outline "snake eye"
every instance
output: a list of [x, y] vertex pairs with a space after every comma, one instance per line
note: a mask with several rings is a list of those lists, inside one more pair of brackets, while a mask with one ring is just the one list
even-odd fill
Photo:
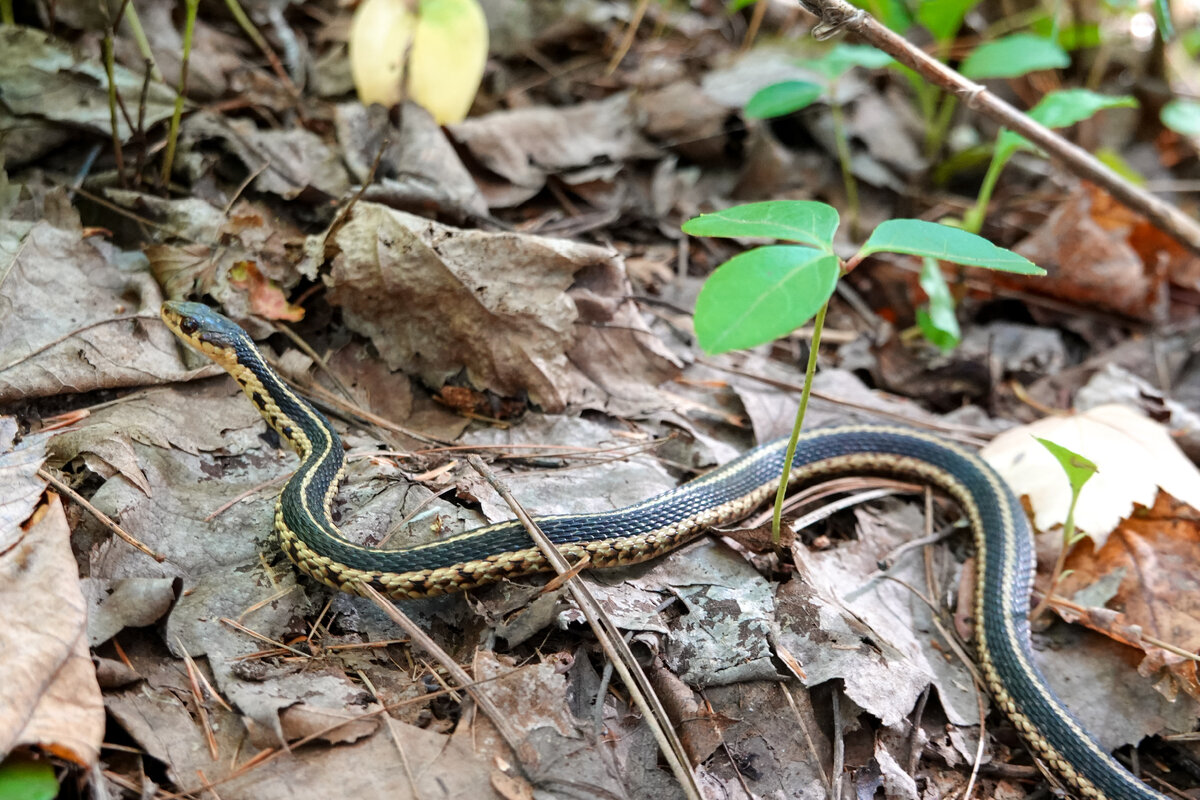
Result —
[[199, 329], [199, 325], [195, 319], [190, 317], [183, 317], [180, 321], [179, 326], [180, 330], [187, 335], [192, 335]]

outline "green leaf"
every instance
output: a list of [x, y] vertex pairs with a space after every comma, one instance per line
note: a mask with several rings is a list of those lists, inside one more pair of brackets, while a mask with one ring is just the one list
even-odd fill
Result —
[[833, 237], [839, 223], [838, 213], [832, 206], [814, 201], [785, 201], [781, 200], [753, 203], [733, 207], [714, 213], [701, 215], [685, 222], [681, 229], [687, 234], [699, 236], [749, 238], [760, 237], [799, 242], [831, 253]]
[[841, 269], [836, 256], [800, 246], [773, 245], [761, 247], [736, 256], [717, 268], [704, 284], [698, 297], [695, 312], [695, 327], [699, 344], [706, 353], [712, 354], [756, 346], [788, 334], [811, 319], [832, 294]]
[[882, 51], [867, 45], [854, 45], [839, 43], [819, 59], [801, 60], [797, 62], [798, 66], [812, 70], [831, 81], [836, 79], [854, 67], [873, 69], [885, 67], [893, 63], [893, 58]]
[[1003, 248], [998, 247], [982, 237], [950, 226], [915, 219], [897, 219], [884, 222], [875, 229], [859, 253], [859, 258], [877, 252], [896, 252], [938, 259], [955, 263], [1029, 275], [1044, 275], [1045, 271], [1023, 257]]
[[922, 0], [916, 14], [918, 20], [933, 36], [938, 42], [943, 43], [953, 40], [961, 26], [964, 15], [980, 0]]
[[1136, 108], [1138, 104], [1136, 99], [1129, 95], [1106, 95], [1084, 89], [1065, 89], [1047, 93], [1027, 114], [1047, 127], [1054, 128], [1068, 127], [1089, 118], [1102, 110], [1112, 108]]
[[1097, 149], [1093, 155], [1099, 160], [1131, 184], [1138, 186], [1146, 186], [1146, 178], [1118, 151], [1110, 147], [1102, 147]]
[[1037, 70], [1067, 67], [1070, 63], [1069, 56], [1058, 44], [1051, 40], [1029, 34], [1020, 33], [984, 43], [971, 52], [961, 65], [960, 71], [964, 76], [973, 80], [1016, 77]]
[[[1032, 118], [1050, 128], [1068, 127], [1089, 118], [1100, 111], [1111, 108], [1137, 107], [1137, 99], [1128, 95], [1106, 95], [1083, 89], [1068, 89], [1049, 92], [1027, 113]], [[1036, 151], [1036, 147], [1024, 137], [1005, 128], [998, 139], [997, 150], [1007, 156], [1019, 148]]]
[[1200, 137], [1200, 102], [1180, 99], [1174, 99], [1165, 104], [1161, 111], [1161, 119], [1164, 125], [1179, 134], [1192, 137]]
[[922, 308], [917, 310], [917, 323], [926, 339], [944, 351], [954, 350], [961, 340], [961, 332], [955, 313], [954, 299], [936, 260], [932, 258], [924, 258], [919, 280], [921, 286], [929, 298], [928, 308]]
[[757, 2], [759, 0], [729, 0], [729, 8], [730, 12], [734, 12], [739, 11], [744, 8]]
[[868, 11], [883, 24], [894, 32], [903, 35], [912, 24], [912, 18], [906, 4], [900, 0], [852, 0], [853, 4]]
[[1084, 457], [1064, 447], [1046, 439], [1038, 437], [1034, 437], [1040, 443], [1052, 454], [1062, 467], [1068, 478], [1073, 495], [1077, 497], [1082, 488], [1098, 470], [1096, 464]]
[[804, 81], [786, 81], [767, 86], [755, 93], [745, 106], [745, 116], [752, 119], [764, 119], [786, 115], [807, 107], [821, 95], [823, 88], [817, 84]]
[[14, 756], [0, 763], [0, 800], [53, 800], [58, 794], [59, 786], [52, 766], [48, 761], [28, 759]]

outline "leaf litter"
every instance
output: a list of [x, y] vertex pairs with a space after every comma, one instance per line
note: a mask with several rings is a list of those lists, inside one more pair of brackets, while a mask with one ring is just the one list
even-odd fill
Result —
[[[26, 738], [93, 764], [101, 741], [84, 637], [93, 645], [113, 726], [150, 754], [153, 778], [174, 790], [234, 797], [528, 796], [533, 787], [561, 796], [676, 796], [679, 790], [658, 764], [653, 740], [578, 631], [579, 613], [558, 592], [540, 593], [536, 579], [406, 605], [510, 716], [535, 757], [516, 767], [486, 720], [368, 604], [300, 582], [269, 540], [274, 492], [295, 465], [226, 377], [114, 399], [114, 390], [197, 378], [194, 361], [152, 318], [162, 297], [209, 296], [263, 339], [289, 314], [316, 355], [283, 358], [301, 385], [329, 366], [363, 407], [439, 438], [498, 448], [535, 472], [510, 478], [520, 497], [544, 513], [601, 509], [640, 499], [746, 447], [750, 437], [728, 424], [744, 414], [761, 440], [786, 425], [802, 337], [712, 366], [696, 363], [683, 314], [649, 313], [648, 293], [694, 297], [701, 273], [733, 253], [730, 243], [681, 245], [676, 218], [762, 190], [838, 192], [824, 108], [803, 118], [817, 149], [797, 148], [765, 124], [738, 131], [745, 81], [731, 68], [703, 70], [700, 93], [686, 71], [653, 68], [677, 63], [672, 37], [640, 42], [644, 58], [617, 75], [639, 92], [625, 93], [588, 70], [592, 85], [555, 75], [545, 96], [513, 82], [507, 109], [478, 115], [444, 133], [414, 106], [389, 115], [348, 103], [306, 109], [306, 128], [288, 123], [295, 98], [245, 61], [243, 40], [201, 19], [198, 97], [219, 97], [236, 84], [265, 116], [198, 111], [185, 118], [176, 178], [196, 196], [169, 198], [98, 171], [87, 189], [156, 224], [135, 233], [101, 213], [115, 233], [83, 227], [62, 191], [25, 172], [25, 193], [3, 229], [5, 261], [0, 334], [0, 395], [36, 425], [45, 396], [92, 412], [49, 444], [50, 461], [132, 534], [168, 557], [160, 564], [115, 539], [88, 517], [56, 511], [21, 529], [43, 487], [28, 471], [42, 456], [36, 435], [20, 440], [6, 570], [48, 517], [61, 544], [69, 523], [76, 558], [55, 561], [51, 575], [82, 574], [83, 585], [45, 580], [50, 600], [12, 602], [69, 631], [62, 680], [42, 693], [73, 698]], [[964, 545], [932, 551], [929, 570], [913, 550], [880, 576], [875, 567], [924, 525], [912, 506], [890, 501], [878, 510], [856, 509], [792, 546], [798, 578], [758, 573], [729, 540], [706, 540], [650, 564], [587, 576], [604, 605], [656, 667], [656, 682], [688, 719], [703, 786], [714, 793], [827, 797], [837, 748], [847, 749], [855, 789], [901, 797], [960, 790], [980, 734], [971, 680], [913, 588], [934, 574], [933, 599], [970, 595], [958, 578]], [[1194, 651], [1187, 566], [1194, 551], [1191, 512], [1162, 500], [1123, 522], [1090, 565], [1081, 547], [1059, 594], [1121, 608], [1128, 618], [1056, 607], [1092, 627], [1149, 649], [1147, 658], [1094, 632], [1054, 627], [1035, 641], [1062, 695], [1111, 746], [1195, 722], [1195, 663], [1144, 640], [1143, 633]], [[966, 377], [999, 406], [1012, 401], [992, 376], [899, 342], [887, 314], [911, 305], [902, 261], [854, 284], [881, 317], [849, 302], [830, 311], [830, 327], [849, 334], [820, 378], [812, 419], [906, 419], [979, 442], [1001, 425], [975, 409], [940, 418], [923, 407], [956, 405]], [[336, 420], [355, 456], [334, 512], [353, 539], [376, 544], [411, 516], [416, 531], [394, 535], [396, 545], [508, 515], [448, 449], [405, 450], [404, 435]], [[1087, 211], [1099, 229], [1079, 228], [1127, 261], [1121, 293], [1063, 282], [1051, 291], [1066, 299], [1106, 295], [1120, 310], [1156, 319], [1161, 286], [1137, 223], [1117, 235], [1103, 197], [1072, 195], [1034, 238]], [[899, 111], [872, 81], [846, 80], [838, 94], [858, 135], [854, 172], [878, 186], [896, 185], [919, 166], [910, 131], [883, 137], [880, 121]], [[972, 347], [1045, 390], [1076, 365], [1072, 349], [1030, 327], [977, 333]], [[528, 415], [510, 430], [479, 423], [515, 396], [517, 403], [586, 417]], [[472, 395], [474, 423], [439, 405], [447, 382]], [[55, 118], [7, 103], [17, 72], [0, 79], [7, 113], [47, 126]], [[691, 11], [682, 25], [711, 46], [719, 26]], [[123, 781], [144, 772], [118, 750], [104, 753]], [[893, 213], [884, 193], [866, 195], [866, 217]], [[38, 33], [22, 36], [61, 60], [68, 49]], [[106, 99], [83, 124], [108, 135]], [[139, 95], [141, 74], [118, 72], [126, 99]], [[1014, 782], [991, 778], [991, 797], [1021, 796]], [[861, 376], [881, 382], [916, 399], [899, 399], [866, 388]], [[0, 658], [41, 665], [27, 650], [0, 648]], [[100, 62], [84, 55], [70, 69], [95, 76]], [[600, 245], [532, 235], [571, 231]], [[1008, 758], [1005, 737], [989, 743], [988, 758]], [[1176, 257], [1171, 272], [1186, 286], [1188, 259]], [[42, 134], [53, 147], [71, 140], [53, 126]], [[154, 29], [171, 30], [169, 15], [145, 14]], [[1078, 318], [1050, 324], [1090, 332]], [[1152, 358], [1131, 358], [1140, 377]], [[1140, 568], [1156, 580], [1129, 583]], [[776, 385], [740, 377], [758, 371]], [[1118, 359], [1099, 345], [1093, 359]]]

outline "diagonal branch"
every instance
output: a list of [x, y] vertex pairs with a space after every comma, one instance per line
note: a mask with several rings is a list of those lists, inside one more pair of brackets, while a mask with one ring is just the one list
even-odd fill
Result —
[[821, 22], [811, 31], [816, 39], [828, 38], [843, 29], [852, 31], [864, 40], [914, 70], [927, 81], [958, 96], [968, 108], [985, 114], [1000, 124], [1026, 137], [1072, 173], [1100, 186], [1127, 207], [1142, 214], [1194, 253], [1200, 256], [1200, 224], [1173, 205], [1129, 183], [1086, 151], [1039, 123], [988, 91], [935, 59], [845, 0], [800, 0], [804, 8], [819, 18]]

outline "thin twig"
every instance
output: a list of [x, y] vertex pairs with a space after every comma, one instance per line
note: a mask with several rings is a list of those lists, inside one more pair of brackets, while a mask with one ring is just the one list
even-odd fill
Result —
[[131, 546], [149, 556], [159, 563], [165, 562], [167, 557], [154, 551], [122, 529], [117, 523], [93, 505], [68, 485], [43, 468], [38, 468], [38, 475], [94, 516], [98, 521]]
[[412, 644], [430, 654], [459, 684], [460, 689], [466, 691], [478, 706], [482, 709], [521, 765], [535, 763], [537, 758], [519, 734], [508, 723], [508, 717], [499, 710], [487, 695], [477, 690], [476, 681], [421, 628], [368, 582], [363, 587], [364, 596], [368, 597], [394, 622], [410, 636]]
[[[702, 797], [695, 774], [665, 710], [654, 693], [649, 681], [620, 633], [581, 580], [567, 580], [566, 586], [577, 606], [584, 615], [609, 659], [620, 676], [632, 700], [642, 712], [653, 732], [663, 755], [689, 800], [698, 800]], [[571, 566], [507, 489], [477, 455], [468, 455], [468, 462], [497, 491], [524, 526], [542, 554], [559, 575], [570, 572]]]

